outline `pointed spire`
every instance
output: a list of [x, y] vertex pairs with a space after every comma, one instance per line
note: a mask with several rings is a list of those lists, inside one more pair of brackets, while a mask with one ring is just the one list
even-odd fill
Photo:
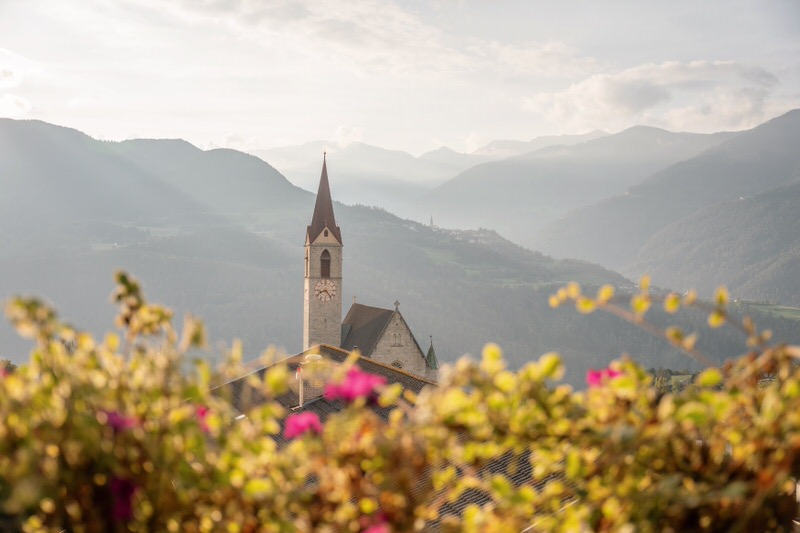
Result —
[[314, 212], [312, 218], [311, 224], [307, 229], [307, 236], [309, 241], [314, 241], [320, 234], [327, 227], [340, 244], [342, 243], [341, 233], [339, 228], [336, 224], [333, 208], [326, 166], [326, 152], [324, 152], [323, 159], [323, 164]]
[[432, 336], [430, 336], [430, 346], [425, 359], [427, 366], [431, 369], [435, 370], [439, 369], [439, 365], [437, 357], [433, 345]]

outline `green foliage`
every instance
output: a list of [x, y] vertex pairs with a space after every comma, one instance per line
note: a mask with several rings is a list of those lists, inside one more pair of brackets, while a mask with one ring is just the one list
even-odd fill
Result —
[[[190, 372], [182, 372], [186, 352], [204, 341], [202, 325], [190, 317], [178, 334], [167, 309], [147, 303], [134, 279], [119, 273], [114, 295], [124, 336], [109, 334], [101, 341], [65, 326], [54, 312], [35, 299], [14, 299], [5, 311], [17, 329], [36, 343], [28, 363], [0, 377], [0, 529], [14, 531], [277, 531], [419, 531], [429, 527], [447, 531], [788, 531], [796, 511], [795, 482], [800, 470], [800, 348], [773, 345], [750, 323], [741, 324], [751, 338], [752, 353], [722, 367], [706, 370], [681, 391], [659, 391], [649, 374], [626, 357], [589, 376], [590, 387], [582, 392], [557, 383], [565, 371], [558, 355], [547, 354], [515, 371], [508, 370], [499, 346], [487, 345], [480, 361], [464, 359], [445, 369], [440, 386], [427, 388], [415, 397], [391, 385], [382, 389], [378, 403], [393, 408], [385, 419], [363, 397], [328, 418], [322, 426], [286, 442], [276, 437], [288, 412], [275, 399], [288, 389], [292, 375], [281, 363], [249, 382], [266, 400], [238, 412], [215, 382], [244, 374], [239, 345], [232, 348], [225, 364], [215, 371], [199, 360]], [[632, 305], [623, 306], [606, 287], [592, 297], [573, 284], [556, 293], [551, 303], [575, 302], [579, 310], [601, 309], [645, 325], [641, 301], [652, 305], [659, 300], [644, 279]], [[722, 292], [706, 312], [728, 314]], [[700, 305], [691, 298], [665, 297], [668, 306]]]

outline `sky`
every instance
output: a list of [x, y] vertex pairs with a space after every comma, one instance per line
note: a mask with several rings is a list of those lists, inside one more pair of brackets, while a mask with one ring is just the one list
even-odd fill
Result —
[[418, 154], [443, 146], [467, 153], [497, 138], [527, 140], [543, 135], [583, 133], [598, 129], [613, 133], [640, 123], [676, 131], [707, 132], [750, 128], [800, 105], [800, 3], [796, 0], [621, 1], [387, 0], [0, 0], [0, 117], [41, 120], [78, 129], [94, 137], [109, 140], [133, 138], [183, 138], [202, 148], [225, 147], [254, 151], [325, 139], [343, 146], [355, 141]]

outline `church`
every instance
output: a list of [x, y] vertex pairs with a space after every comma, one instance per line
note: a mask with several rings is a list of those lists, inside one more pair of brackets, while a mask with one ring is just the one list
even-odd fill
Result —
[[395, 301], [393, 310], [354, 303], [342, 320], [343, 246], [342, 231], [336, 223], [327, 171], [326, 156], [324, 156], [320, 180], [311, 222], [307, 227], [305, 243], [303, 345], [304, 352], [321, 345], [339, 348], [349, 351], [359, 351], [362, 356], [431, 381], [436, 381], [439, 366], [432, 342], [427, 353], [424, 353], [399, 310], [399, 302]]

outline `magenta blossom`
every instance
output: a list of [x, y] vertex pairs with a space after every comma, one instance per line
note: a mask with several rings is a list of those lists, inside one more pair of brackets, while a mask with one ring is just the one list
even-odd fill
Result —
[[388, 526], [386, 514], [380, 511], [377, 515], [369, 516], [362, 516], [359, 520], [359, 525], [364, 528], [360, 533], [391, 533], [391, 528]]
[[363, 531], [362, 533], [390, 533], [390, 527], [385, 523], [378, 523], [380, 524], [373, 525]]
[[110, 478], [110, 488], [113, 506], [112, 511], [112, 517], [115, 522], [127, 522], [133, 518], [133, 504], [132, 506], [133, 497], [138, 487], [135, 483], [130, 480], [117, 477]]
[[605, 369], [597, 370], [588, 370], [586, 378], [589, 387], [597, 387], [602, 385], [604, 381], [612, 379], [623, 374], [621, 372], [608, 368]]
[[137, 419], [123, 415], [116, 411], [106, 411], [107, 424], [113, 428], [115, 432], [118, 432], [134, 428], [139, 424]]
[[325, 398], [329, 400], [341, 399], [350, 402], [354, 401], [359, 398], [365, 398], [369, 400], [374, 400], [377, 395], [376, 389], [386, 384], [386, 380], [384, 377], [361, 371], [358, 367], [353, 367], [348, 372], [343, 381], [339, 383], [330, 383], [326, 385], [324, 393]]
[[318, 415], [312, 412], [303, 412], [290, 415], [285, 422], [284, 437], [288, 439], [293, 439], [307, 432], [321, 433], [323, 428]]
[[199, 424], [201, 429], [204, 433], [207, 433], [211, 430], [206, 419], [208, 414], [209, 414], [210, 410], [207, 406], [199, 405], [196, 409], [196, 413]]

